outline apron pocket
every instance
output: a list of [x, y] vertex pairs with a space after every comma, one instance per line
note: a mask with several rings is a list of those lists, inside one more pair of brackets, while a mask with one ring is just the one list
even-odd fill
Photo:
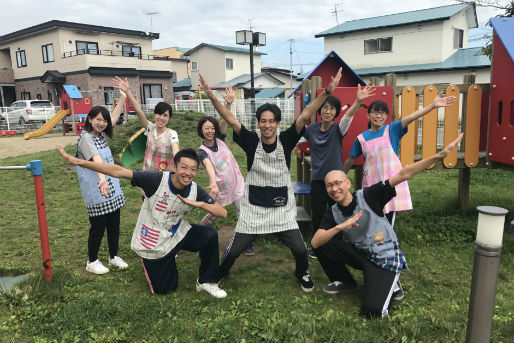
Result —
[[288, 190], [287, 186], [279, 187], [273, 187], [269, 186], [261, 187], [262, 186], [249, 185], [249, 200], [250, 204], [257, 206], [266, 207], [276, 207], [285, 206], [288, 201]]

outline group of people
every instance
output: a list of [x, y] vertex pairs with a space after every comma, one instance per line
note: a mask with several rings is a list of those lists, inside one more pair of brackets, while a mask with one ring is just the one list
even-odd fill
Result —
[[[219, 287], [219, 281], [228, 276], [235, 261], [244, 251], [253, 255], [253, 242], [259, 235], [273, 234], [292, 251], [296, 263], [294, 275], [303, 291], [310, 292], [315, 288], [309, 272], [308, 256], [317, 257], [330, 282], [322, 289], [332, 295], [358, 286], [346, 265], [362, 270], [364, 274], [364, 299], [361, 312], [370, 317], [387, 315], [392, 299], [401, 299], [404, 295], [398, 278], [407, 264], [394, 230], [394, 212], [412, 208], [406, 181], [455, 149], [462, 135], [438, 153], [402, 169], [398, 157], [399, 142], [409, 123], [438, 107], [451, 105], [456, 98], [438, 95], [432, 104], [390, 125], [384, 125], [389, 111], [385, 103], [376, 100], [368, 107], [369, 130], [359, 135], [347, 160], [342, 161], [342, 141], [361, 102], [375, 94], [372, 86], [358, 87], [355, 101], [337, 125], [335, 121], [341, 110], [340, 100], [331, 94], [341, 80], [341, 68], [323, 92], [307, 106], [289, 128], [279, 131], [282, 111], [274, 104], [264, 104], [256, 110], [257, 131], [250, 131], [229, 111], [234, 98], [232, 90], [228, 89], [222, 105], [200, 74], [203, 89], [222, 119], [218, 122], [214, 117], [204, 117], [198, 122], [197, 131], [203, 141], [198, 151], [188, 148], [180, 150], [177, 132], [166, 127], [172, 112], [170, 104], [162, 103], [155, 108], [155, 123], [149, 122], [131, 91], [127, 79], [113, 78], [113, 85], [120, 90], [121, 98], [111, 116], [104, 107], [96, 106], [89, 113], [74, 156], [69, 155], [59, 146], [59, 151], [68, 162], [76, 166], [80, 185], [91, 225], [89, 236], [87, 271], [97, 274], [107, 273], [108, 269], [98, 259], [98, 252], [103, 233], [107, 229], [109, 252], [109, 265], [123, 269], [129, 266], [117, 254], [119, 234], [120, 209], [125, 202], [118, 178], [124, 178], [142, 190], [143, 201], [130, 245], [140, 258], [152, 293], [165, 294], [177, 289], [176, 255], [181, 250], [199, 252], [200, 264], [196, 290], [204, 291], [217, 298], [223, 298], [228, 294]], [[131, 102], [148, 138], [143, 170], [130, 170], [114, 164], [111, 153], [106, 143], [126, 98]], [[291, 152], [303, 136], [310, 142], [312, 161], [312, 250], [308, 249], [296, 220], [296, 206], [290, 174]], [[217, 231], [211, 226], [217, 218], [226, 216], [225, 206], [232, 203], [235, 207], [238, 218], [234, 233], [220, 260]], [[363, 189], [350, 193], [351, 183], [345, 173], [361, 153], [365, 160]], [[233, 139], [246, 153], [247, 175], [244, 181], [236, 160], [225, 142], [227, 123], [233, 129]], [[209, 193], [193, 181], [200, 163], [204, 165], [209, 177]], [[189, 224], [183, 217], [195, 207], [208, 212], [199, 224]], [[317, 111], [321, 117], [321, 122], [305, 125]]]

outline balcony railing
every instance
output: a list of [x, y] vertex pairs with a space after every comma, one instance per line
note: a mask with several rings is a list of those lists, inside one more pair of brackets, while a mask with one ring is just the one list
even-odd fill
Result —
[[161, 56], [145, 54], [140, 54], [132, 52], [126, 52], [111, 50], [87, 49], [80, 49], [78, 50], [73, 50], [68, 52], [64, 52], [62, 55], [63, 58], [67, 58], [82, 55], [93, 55], [114, 56], [129, 57], [147, 60], [159, 60], [170, 61], [174, 59], [166, 56]]

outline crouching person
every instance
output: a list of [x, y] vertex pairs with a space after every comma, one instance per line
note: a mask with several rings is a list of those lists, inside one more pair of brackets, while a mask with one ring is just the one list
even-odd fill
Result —
[[327, 211], [311, 242], [320, 263], [331, 282], [324, 288], [325, 293], [335, 294], [347, 289], [353, 289], [358, 286], [346, 266], [362, 270], [364, 278], [364, 297], [361, 313], [369, 317], [385, 317], [388, 313], [393, 300], [403, 293], [398, 277], [407, 266], [406, 260], [392, 226], [384, 215], [383, 208], [396, 195], [395, 186], [419, 173], [437, 161], [441, 160], [454, 150], [462, 138], [462, 134], [439, 153], [410, 165], [402, 169], [388, 180], [382, 181], [350, 194], [351, 182], [342, 170], [333, 170], [326, 175], [325, 182], [328, 194], [336, 203]]
[[177, 289], [178, 281], [178, 274], [175, 258], [178, 251], [183, 250], [198, 252], [201, 261], [196, 288], [197, 292], [204, 291], [217, 298], [222, 298], [226, 296], [226, 292], [218, 287], [219, 277], [219, 252], [217, 231], [212, 227], [190, 224], [182, 217], [195, 208], [200, 208], [217, 217], [226, 217], [227, 211], [209, 196], [206, 191], [194, 182], [199, 162], [196, 152], [191, 149], [185, 149], [178, 152], [174, 157], [173, 173], [146, 170], [140, 171], [127, 169], [117, 165], [94, 162], [79, 159], [69, 155], [58, 145], [58, 150], [69, 163], [119, 178], [130, 180], [132, 185], [142, 188], [146, 195], [142, 205], [132, 238], [131, 247], [141, 258], [144, 270], [152, 293], [163, 294], [170, 293]]

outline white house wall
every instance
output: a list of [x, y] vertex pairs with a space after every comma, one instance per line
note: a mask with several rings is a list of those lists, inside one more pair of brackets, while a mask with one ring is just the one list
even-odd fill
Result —
[[191, 79], [192, 89], [196, 89], [200, 83], [199, 82], [199, 73], [201, 73], [209, 85], [213, 85], [220, 82], [225, 82], [225, 55], [223, 51], [206, 46], [205, 46], [195, 51], [189, 56], [191, 62], [198, 62], [198, 70], [191, 70]]
[[[231, 58], [233, 61], [233, 69], [225, 69], [225, 80], [220, 82], [225, 82], [237, 77], [243, 74], [250, 74], [250, 58], [249, 54], [243, 53], [229, 52], [225, 52], [225, 58]], [[254, 54], [253, 58], [254, 70], [254, 74], [261, 73], [261, 55]], [[225, 62], [224, 62], [223, 66], [226, 67]]]
[[[399, 74], [397, 75], [396, 86], [416, 86], [432, 84], [462, 84], [463, 82], [464, 75], [472, 73], [476, 75], [475, 83], [481, 83], [490, 84], [490, 69], [487, 68], [475, 70], [467, 69], [439, 72], [429, 72], [419, 73]], [[384, 85], [384, 75], [380, 75], [379, 85]], [[361, 76], [367, 83], [371, 77], [364, 76]]]

